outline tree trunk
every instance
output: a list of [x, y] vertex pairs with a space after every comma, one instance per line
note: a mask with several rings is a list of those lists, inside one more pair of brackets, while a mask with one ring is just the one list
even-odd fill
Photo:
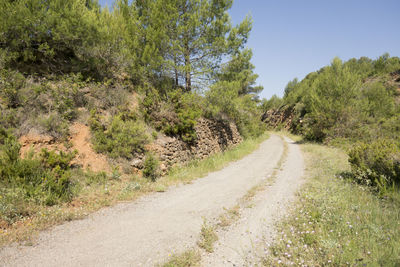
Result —
[[174, 52], [174, 66], [175, 82], [175, 87], [177, 88], [179, 85], [179, 76], [177, 67], [178, 65], [176, 54]]
[[185, 88], [187, 92], [191, 91], [191, 77], [190, 52], [188, 43], [186, 41], [185, 46]]

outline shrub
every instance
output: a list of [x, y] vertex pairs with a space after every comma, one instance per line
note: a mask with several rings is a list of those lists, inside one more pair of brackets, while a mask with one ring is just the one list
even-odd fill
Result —
[[10, 71], [3, 69], [0, 72], [0, 96], [6, 103], [7, 107], [11, 108], [15, 108], [19, 106], [23, 102], [20, 92], [21, 88], [25, 87], [26, 80], [24, 76], [20, 73], [15, 71]]
[[72, 188], [70, 166], [70, 162], [74, 157], [76, 153], [65, 153], [61, 152], [58, 154], [53, 151], [42, 150], [42, 152], [36, 155], [31, 152], [23, 159], [19, 157], [20, 146], [15, 137], [5, 130], [0, 130], [0, 184], [4, 189], [8, 199], [2, 200], [4, 209], [4, 202], [11, 203], [13, 198], [18, 204], [21, 200], [28, 202], [32, 201], [38, 204], [53, 205], [61, 201], [67, 201], [71, 199], [72, 195]]
[[90, 125], [93, 136], [92, 141], [97, 152], [107, 153], [110, 157], [115, 158], [121, 157], [131, 159], [135, 154], [144, 152], [144, 145], [148, 143], [149, 139], [145, 131], [145, 125], [141, 122], [133, 118], [122, 113], [112, 118], [108, 124], [103, 125], [98, 115], [94, 112], [92, 112], [92, 116], [90, 121]]
[[240, 87], [238, 82], [220, 82], [212, 86], [209, 91], [206, 92], [206, 100], [207, 102], [206, 115], [211, 118], [222, 119], [227, 118], [235, 122], [241, 135], [246, 138], [260, 136], [265, 130], [265, 126], [261, 120], [261, 108], [259, 108], [254, 100], [252, 95], [239, 95], [238, 92]]
[[371, 143], [360, 143], [354, 146], [349, 152], [349, 161], [352, 168], [352, 172], [356, 178], [358, 180], [362, 183], [373, 185], [378, 185], [383, 183], [388, 184], [400, 184], [400, 149], [398, 144], [391, 140], [381, 139], [383, 140], [378, 140]]
[[67, 121], [60, 116], [60, 114], [53, 112], [54, 113], [47, 114], [37, 118], [37, 122], [41, 129], [44, 133], [47, 133], [56, 138], [67, 138], [67, 137], [69, 133], [69, 125]]
[[153, 153], [147, 153], [144, 163], [143, 176], [149, 179], [154, 182], [160, 175], [159, 162]]
[[195, 127], [197, 120], [202, 114], [202, 98], [194, 92], [184, 92], [179, 88], [177, 89], [166, 93], [165, 99], [162, 99], [156, 90], [150, 89], [147, 91], [146, 96], [142, 101], [142, 105], [146, 111], [145, 116], [146, 120], [153, 124], [156, 129], [164, 132], [165, 134], [173, 136], [179, 136], [184, 141], [190, 143], [195, 141], [197, 137], [195, 131]]

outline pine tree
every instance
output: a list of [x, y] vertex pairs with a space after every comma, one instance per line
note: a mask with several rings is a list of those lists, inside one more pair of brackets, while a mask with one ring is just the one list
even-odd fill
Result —
[[221, 72], [218, 76], [219, 81], [238, 81], [240, 84], [239, 95], [252, 94], [256, 95], [263, 90], [263, 86], [255, 86], [256, 80], [259, 76], [253, 72], [255, 67], [250, 61], [252, 57], [252, 50], [247, 48], [242, 51], [238, 51], [232, 57], [230, 61], [223, 66]]

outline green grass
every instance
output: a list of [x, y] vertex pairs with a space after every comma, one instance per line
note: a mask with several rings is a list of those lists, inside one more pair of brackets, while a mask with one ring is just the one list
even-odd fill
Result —
[[[314, 144], [304, 144], [302, 146], [306, 161], [308, 182], [301, 191], [299, 195], [299, 201], [294, 205], [290, 215], [277, 225], [278, 235], [273, 243], [269, 248], [270, 254], [263, 259], [263, 265], [268, 266], [285, 265], [310, 266], [400, 266], [400, 204], [393, 197], [381, 198], [372, 192], [370, 188], [358, 185], [342, 178], [343, 172], [348, 171], [349, 167], [346, 154], [342, 150]], [[394, 193], [398, 198], [399, 192]]]

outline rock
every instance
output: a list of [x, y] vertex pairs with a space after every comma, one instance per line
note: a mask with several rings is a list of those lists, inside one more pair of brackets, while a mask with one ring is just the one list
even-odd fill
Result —
[[130, 163], [131, 166], [136, 168], [139, 169], [143, 168], [143, 160], [136, 158], [137, 159], [133, 159]]

